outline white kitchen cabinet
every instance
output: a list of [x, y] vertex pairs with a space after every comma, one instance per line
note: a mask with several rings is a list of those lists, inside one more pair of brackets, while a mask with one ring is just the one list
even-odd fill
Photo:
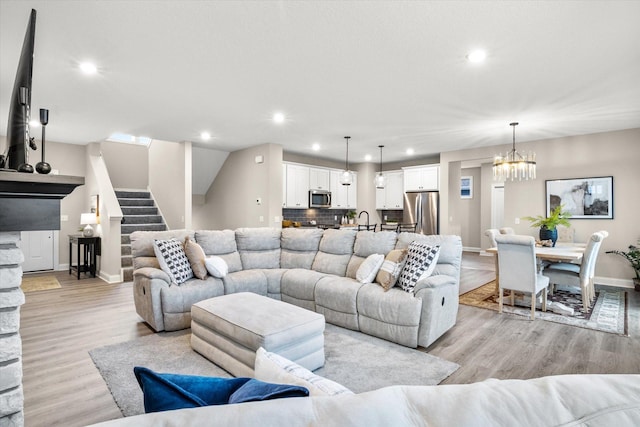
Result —
[[283, 163], [282, 168], [282, 207], [286, 209], [287, 203], [287, 165]]
[[404, 190], [403, 171], [387, 171], [389, 172], [382, 172], [386, 179], [386, 186], [382, 189], [376, 189], [376, 209], [381, 210], [402, 210], [404, 206]]
[[330, 170], [330, 184], [332, 200], [332, 204], [331, 207], [335, 209], [357, 209], [357, 176], [354, 172], [354, 179], [352, 184], [348, 186], [342, 185], [340, 182], [340, 177], [343, 171], [337, 170]]
[[427, 166], [404, 168], [404, 191], [422, 191], [439, 190], [439, 165], [434, 165], [432, 166]]
[[286, 183], [285, 208], [308, 209], [309, 185], [309, 167], [295, 164], [286, 164]]
[[330, 187], [330, 169], [316, 168], [311, 167], [309, 170], [309, 190], [325, 190], [329, 191]]

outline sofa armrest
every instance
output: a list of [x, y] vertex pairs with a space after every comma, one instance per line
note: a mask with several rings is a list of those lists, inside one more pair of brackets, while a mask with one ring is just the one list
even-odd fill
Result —
[[421, 289], [437, 288], [450, 285], [455, 285], [457, 280], [453, 277], [446, 275], [433, 275], [423, 279], [419, 280], [416, 284], [414, 289], [414, 293], [417, 294]]
[[135, 270], [133, 274], [134, 278], [137, 277], [142, 277], [148, 279], [148, 280], [159, 279], [163, 281], [168, 285], [172, 284], [169, 276], [165, 272], [160, 269], [155, 268], [151, 267], [143, 267]]

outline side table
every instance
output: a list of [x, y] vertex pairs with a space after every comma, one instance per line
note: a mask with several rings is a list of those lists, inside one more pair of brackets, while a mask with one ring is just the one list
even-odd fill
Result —
[[[90, 273], [92, 277], [96, 277], [96, 257], [100, 255], [101, 245], [101, 241], [100, 237], [86, 237], [82, 235], [69, 235], [69, 275], [75, 270], [77, 274], [78, 281], [80, 278], [80, 273]], [[73, 245], [77, 245], [77, 256], [76, 265], [74, 265], [72, 256], [73, 252]]]

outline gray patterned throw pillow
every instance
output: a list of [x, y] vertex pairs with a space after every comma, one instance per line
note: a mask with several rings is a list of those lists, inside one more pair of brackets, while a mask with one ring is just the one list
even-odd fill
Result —
[[408, 256], [399, 278], [398, 281], [399, 286], [406, 292], [413, 294], [417, 282], [426, 269], [434, 262], [439, 251], [440, 246], [431, 246], [426, 244], [422, 244], [414, 241], [408, 246]]
[[169, 275], [171, 282], [180, 285], [190, 278], [194, 277], [192, 269], [181, 242], [173, 238], [169, 240], [164, 240], [154, 239], [154, 251], [162, 270]]

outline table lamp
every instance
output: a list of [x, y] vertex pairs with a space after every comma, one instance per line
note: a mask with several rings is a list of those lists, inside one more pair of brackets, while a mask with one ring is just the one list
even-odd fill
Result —
[[97, 224], [97, 218], [95, 213], [82, 213], [80, 221], [82, 225], [86, 225], [83, 231], [83, 237], [92, 237], [94, 234], [94, 230], [91, 224]]

